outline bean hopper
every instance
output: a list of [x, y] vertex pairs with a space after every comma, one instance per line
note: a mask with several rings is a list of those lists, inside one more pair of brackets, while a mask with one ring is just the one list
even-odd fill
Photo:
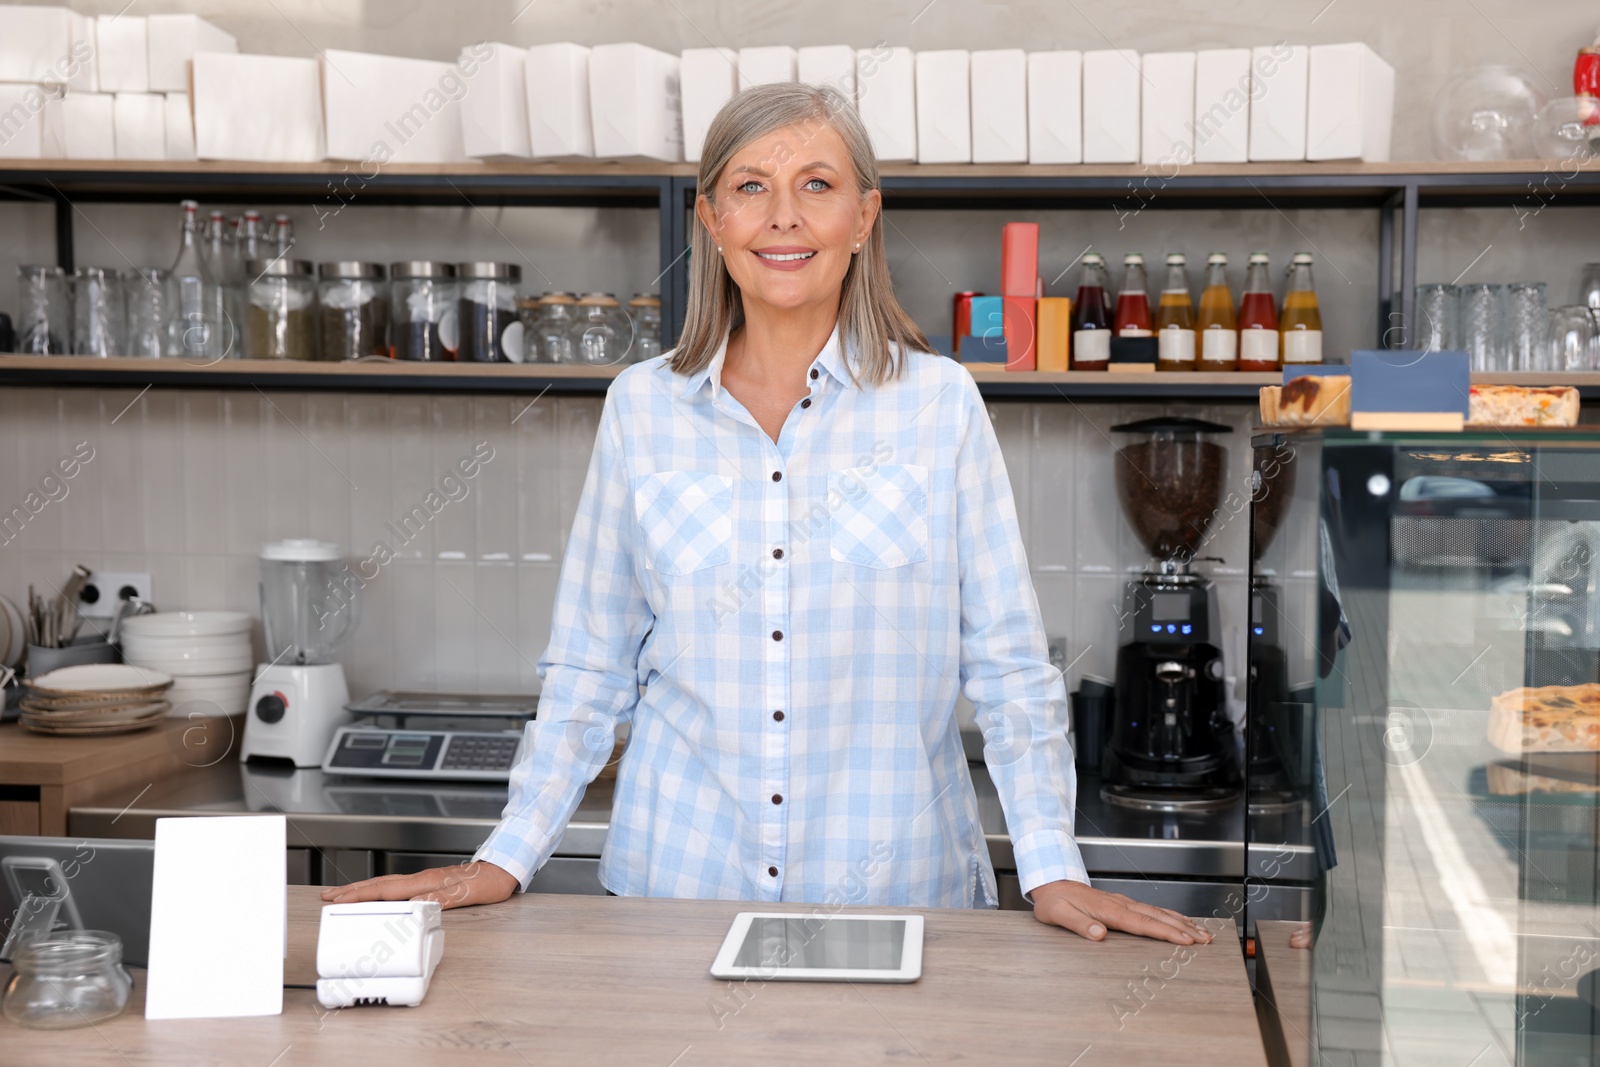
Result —
[[1115, 453], [1115, 481], [1125, 517], [1153, 559], [1143, 574], [1126, 585], [1120, 621], [1122, 641], [1117, 658], [1114, 711], [1102, 764], [1102, 796], [1109, 802], [1150, 810], [1175, 811], [1228, 806], [1239, 793], [1240, 777], [1234, 731], [1228, 715], [1216, 596], [1211, 581], [1192, 569], [1220, 506], [1227, 450], [1207, 437], [1232, 431], [1227, 426], [1188, 417], [1159, 417], [1112, 427], [1113, 432], [1138, 438]]
[[338, 544], [308, 539], [290, 539], [264, 544], [260, 559], [260, 597], [268, 661], [259, 668], [250, 693], [241, 759], [264, 758], [287, 760], [300, 767], [319, 767], [336, 728], [349, 722], [347, 683], [337, 653], [358, 622], [357, 582], [347, 570]]

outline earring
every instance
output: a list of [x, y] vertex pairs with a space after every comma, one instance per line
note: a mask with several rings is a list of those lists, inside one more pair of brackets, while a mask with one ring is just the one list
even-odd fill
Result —
[[719, 255], [723, 253], [723, 249], [722, 246], [717, 246], [717, 251]]
[[856, 252], [860, 252], [860, 245], [858, 242], [854, 247]]

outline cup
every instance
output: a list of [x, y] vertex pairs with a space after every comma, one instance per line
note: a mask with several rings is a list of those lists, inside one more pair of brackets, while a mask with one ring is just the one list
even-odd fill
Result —
[[1547, 332], [1549, 322], [1545, 284], [1540, 281], [1510, 284], [1507, 291], [1507, 333], [1508, 339], [1507, 370], [1530, 372], [1551, 370]]
[[1460, 344], [1469, 352], [1472, 371], [1497, 371], [1506, 369], [1504, 316], [1502, 310], [1505, 286], [1493, 283], [1474, 283], [1460, 289]]
[[1425, 352], [1456, 350], [1459, 345], [1460, 292], [1454, 285], [1442, 284], [1417, 285], [1415, 292], [1414, 328], [1412, 332], [1412, 348]]
[[165, 324], [168, 317], [168, 275], [166, 270], [147, 268], [124, 269], [119, 276], [122, 291], [125, 317], [125, 354], [136, 358], [160, 358], [164, 354]]
[[72, 318], [71, 350], [73, 354], [101, 357], [120, 355], [124, 347], [124, 316], [115, 272], [95, 267], [80, 267], [75, 270], [71, 278]]
[[1596, 350], [1600, 342], [1600, 322], [1595, 311], [1584, 305], [1572, 305], [1553, 309], [1548, 315], [1548, 365], [1545, 369], [1559, 371], [1585, 371], [1600, 368], [1600, 351]]
[[16, 330], [16, 349], [19, 354], [38, 355], [61, 355], [67, 353], [70, 325], [69, 304], [65, 275], [59, 266], [24, 265], [18, 268], [19, 302], [19, 318]]

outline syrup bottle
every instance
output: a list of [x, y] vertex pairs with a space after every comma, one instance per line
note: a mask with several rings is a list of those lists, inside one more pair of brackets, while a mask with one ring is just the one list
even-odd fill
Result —
[[1280, 319], [1280, 356], [1283, 364], [1319, 364], [1323, 362], [1322, 349], [1322, 324], [1311, 271], [1313, 256], [1305, 251], [1293, 255], [1289, 275], [1289, 282]]
[[1278, 320], [1269, 271], [1269, 256], [1262, 251], [1250, 254], [1247, 277], [1238, 315], [1239, 337], [1239, 370], [1247, 372], [1272, 372], [1280, 369]]
[[1106, 294], [1106, 272], [1103, 258], [1096, 252], [1087, 252], [1083, 257], [1083, 266], [1077, 296], [1071, 311], [1072, 338], [1069, 370], [1106, 370], [1109, 365], [1111, 329], [1112, 324]]
[[1114, 328], [1118, 337], [1147, 337], [1152, 335], [1154, 329], [1147, 289], [1148, 288], [1144, 260], [1140, 253], [1128, 253], [1124, 260], [1124, 280], [1118, 295]]
[[1181, 253], [1169, 253], [1166, 258], [1166, 279], [1160, 295], [1154, 321], [1158, 342], [1157, 371], [1195, 371], [1195, 318], [1189, 290], [1185, 256]]
[[1201, 297], [1197, 323], [1198, 345], [1197, 369], [1201, 371], [1236, 371], [1238, 367], [1238, 343], [1237, 320], [1227, 276], [1227, 256], [1223, 252], [1208, 255], [1205, 282]]

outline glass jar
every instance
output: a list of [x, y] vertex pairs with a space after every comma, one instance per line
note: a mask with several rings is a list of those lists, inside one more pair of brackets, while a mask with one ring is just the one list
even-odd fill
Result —
[[121, 288], [124, 313], [124, 354], [138, 358], [161, 358], [165, 353], [165, 323], [168, 316], [168, 273], [165, 269], [143, 268], [128, 268], [119, 272], [118, 278]]
[[458, 341], [457, 304], [459, 293], [455, 267], [451, 264], [431, 261], [405, 261], [391, 264], [391, 300], [390, 341], [392, 358], [411, 361], [455, 361]]
[[17, 1025], [38, 1029], [65, 1029], [91, 1025], [118, 1015], [125, 1007], [133, 983], [122, 965], [122, 942], [116, 934], [100, 931], [78, 930], [53, 933], [15, 948], [12, 962], [15, 972], [6, 989], [3, 1009], [5, 1017]]
[[24, 265], [18, 268], [19, 300], [19, 317], [16, 327], [16, 350], [18, 354], [37, 355], [66, 355], [69, 336], [70, 317], [65, 274], [59, 266]]
[[661, 318], [660, 299], [656, 294], [638, 293], [631, 298], [628, 305], [628, 314], [632, 321], [632, 343], [628, 358], [630, 362], [643, 362], [661, 354]]
[[528, 296], [516, 299], [517, 319], [521, 326], [524, 349], [524, 363], [548, 362], [539, 343], [541, 326], [542, 306], [539, 298]]
[[540, 297], [539, 332], [537, 343], [541, 361], [562, 364], [578, 363], [577, 351], [573, 339], [573, 329], [577, 314], [577, 297], [571, 293], [547, 292]]
[[522, 362], [524, 357], [522, 326], [516, 315], [516, 287], [520, 282], [520, 267], [514, 264], [491, 262], [472, 262], [457, 264], [457, 276], [460, 281], [458, 362]]
[[324, 360], [353, 360], [368, 356], [389, 357], [387, 331], [389, 316], [385, 267], [381, 264], [350, 261], [319, 263], [317, 295], [320, 325], [320, 348], [317, 358]]
[[244, 353], [246, 358], [311, 360], [317, 358], [319, 345], [316, 312], [316, 286], [311, 262], [281, 258], [250, 259], [245, 267], [250, 281], [246, 295]]
[[73, 316], [71, 347], [72, 354], [101, 357], [108, 357], [122, 354], [124, 347], [122, 332], [123, 317], [115, 272], [95, 267], [79, 267], [73, 273], [71, 281]]
[[579, 363], [591, 366], [611, 366], [623, 361], [629, 346], [631, 328], [615, 296], [605, 293], [588, 293], [577, 301], [575, 322], [572, 330], [573, 346]]

